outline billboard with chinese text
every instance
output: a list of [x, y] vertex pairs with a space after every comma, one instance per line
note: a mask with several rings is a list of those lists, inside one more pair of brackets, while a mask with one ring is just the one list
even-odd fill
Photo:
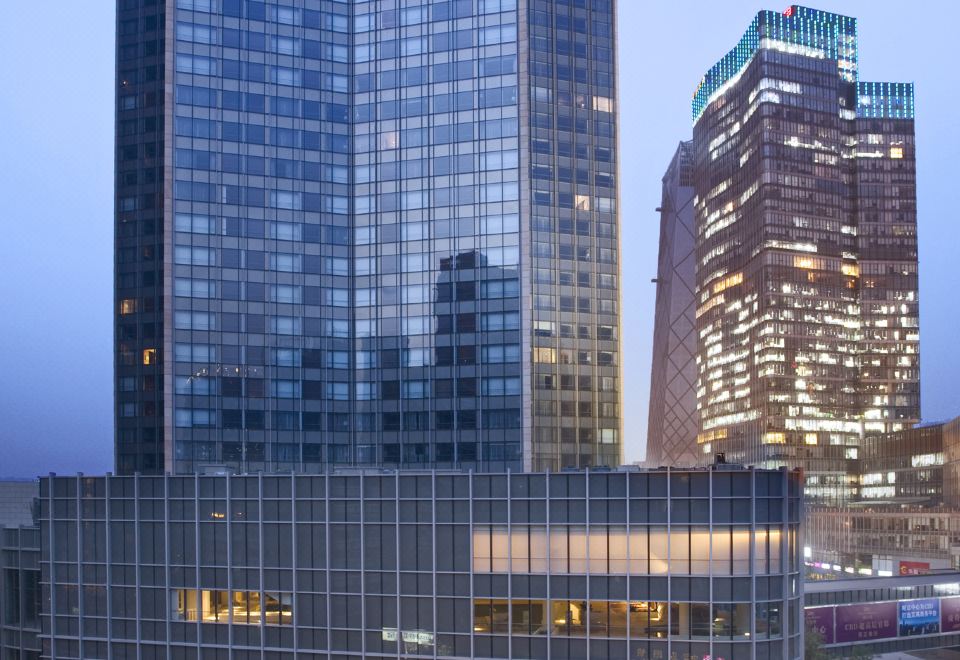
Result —
[[929, 598], [915, 600], [899, 601], [899, 637], [909, 636], [935, 634], [940, 632], [940, 601], [936, 598]]

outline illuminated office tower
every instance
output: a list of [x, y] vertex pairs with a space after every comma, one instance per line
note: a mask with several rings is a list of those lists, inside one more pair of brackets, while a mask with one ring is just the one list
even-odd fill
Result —
[[858, 80], [857, 25], [854, 19], [793, 5], [783, 13], [760, 11], [737, 46], [707, 72], [693, 99], [695, 210], [698, 236], [697, 293], [699, 441], [704, 458], [723, 450], [730, 460], [760, 465], [798, 465], [806, 469], [808, 497], [836, 500], [851, 494], [848, 463], [857, 457], [862, 436], [907, 428], [919, 419], [918, 305], [913, 84], [871, 83]]
[[116, 461], [118, 473], [189, 472], [210, 469], [318, 472], [337, 466], [464, 467], [488, 470], [553, 469], [620, 463], [617, 185], [614, 2], [523, 0], [381, 1], [289, 0], [126, 0], [118, 3], [115, 311]]
[[694, 221], [691, 142], [681, 142], [663, 178], [658, 267], [656, 281], [656, 302], [646, 454], [646, 465], [693, 466], [699, 462], [696, 440], [697, 436], [696, 383], [697, 377], [696, 356], [695, 297], [696, 232]]

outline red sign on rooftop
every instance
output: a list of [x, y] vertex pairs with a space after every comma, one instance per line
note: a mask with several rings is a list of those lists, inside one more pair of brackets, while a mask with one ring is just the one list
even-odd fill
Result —
[[795, 10], [794, 6], [790, 6], [783, 12], [786, 17], [790, 17], [793, 16]]

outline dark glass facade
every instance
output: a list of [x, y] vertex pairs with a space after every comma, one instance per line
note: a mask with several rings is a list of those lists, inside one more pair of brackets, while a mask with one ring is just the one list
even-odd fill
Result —
[[165, 191], [170, 179], [167, 156], [169, 114], [166, 110], [165, 89], [168, 25], [164, 2], [117, 2], [117, 73], [115, 157], [115, 252], [114, 275], [115, 297], [114, 353], [115, 375], [115, 456], [118, 471], [162, 472], [164, 465], [164, 414], [170, 409], [163, 396], [162, 343], [166, 327], [164, 284], [164, 242], [170, 231], [164, 215], [170, 201]]
[[144, 476], [47, 478], [41, 481], [42, 595], [49, 614], [43, 639], [45, 658], [330, 658], [367, 657], [520, 658], [753, 657], [795, 659], [801, 657], [801, 472], [721, 468], [709, 470], [571, 472], [544, 474], [389, 473], [328, 475]]
[[478, 0], [431, 2], [288, 0], [267, 3], [235, 0], [122, 1], [118, 3], [116, 350], [117, 471], [124, 473], [190, 472], [214, 465], [239, 470], [319, 471], [343, 465], [539, 469], [620, 463], [614, 44], [614, 3]]
[[694, 220], [694, 196], [692, 176], [692, 142], [681, 142], [663, 178], [661, 206], [656, 299], [646, 453], [646, 465], [651, 466], [694, 466], [704, 462], [696, 441], [698, 432], [696, 387], [697, 377], [696, 354], [696, 230]]
[[40, 530], [36, 527], [21, 526], [17, 527], [0, 527], [0, 657], [4, 660], [38, 660], [40, 656], [41, 611]]
[[863, 436], [906, 429], [919, 420], [919, 363], [915, 164], [912, 84], [859, 82], [855, 19], [792, 5], [785, 13], [760, 12], [737, 47], [707, 73], [694, 98], [694, 181], [698, 239], [697, 262], [698, 399], [701, 443], [708, 454], [723, 451], [733, 461], [753, 464], [804, 466], [809, 497], [839, 502], [855, 492], [854, 468]]

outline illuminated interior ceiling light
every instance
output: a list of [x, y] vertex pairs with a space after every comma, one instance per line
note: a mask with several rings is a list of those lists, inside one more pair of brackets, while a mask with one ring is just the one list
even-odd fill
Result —
[[782, 432], [766, 432], [763, 437], [763, 444], [786, 444], [786, 435]]
[[713, 293], [717, 294], [733, 286], [740, 285], [743, 281], [743, 275], [742, 272], [732, 274], [713, 284]]

